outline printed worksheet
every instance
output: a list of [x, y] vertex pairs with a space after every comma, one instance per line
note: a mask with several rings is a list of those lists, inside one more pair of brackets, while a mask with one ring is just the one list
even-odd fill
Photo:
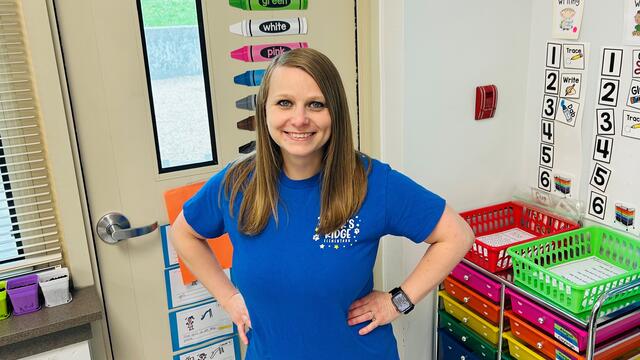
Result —
[[223, 336], [232, 334], [235, 330], [235, 326], [227, 314], [217, 302], [212, 302], [200, 305], [170, 313], [169, 316], [171, 330], [173, 351], [175, 351], [210, 340]]
[[236, 360], [240, 358], [240, 353], [238, 341], [236, 337], [234, 337], [208, 345], [196, 350], [185, 353], [180, 355], [174, 356], [173, 360]]

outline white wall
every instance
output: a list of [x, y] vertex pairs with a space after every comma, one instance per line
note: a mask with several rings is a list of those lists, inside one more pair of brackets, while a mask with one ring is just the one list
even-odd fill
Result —
[[[521, 178], [522, 140], [526, 100], [532, 1], [491, 0], [477, 1], [458, 1], [406, 0], [381, 3], [381, 158], [446, 199], [457, 210], [470, 209], [509, 199]], [[411, 315], [396, 324], [403, 360], [430, 359], [432, 349], [433, 298], [428, 296]], [[398, 239], [384, 239], [383, 285], [387, 288], [395, 287], [411, 271], [426, 249]], [[494, 119], [474, 121], [475, 86], [495, 83], [498, 88], [498, 108]]]

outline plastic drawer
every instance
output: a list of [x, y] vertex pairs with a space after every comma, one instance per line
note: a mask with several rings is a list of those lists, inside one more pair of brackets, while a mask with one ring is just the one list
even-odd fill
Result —
[[440, 291], [439, 294], [443, 300], [446, 312], [480, 335], [492, 344], [497, 345], [499, 338], [499, 328], [493, 325], [468, 309], [451, 297], [444, 291]]
[[555, 359], [572, 360], [584, 360], [584, 357], [572, 351], [547, 335], [542, 333], [533, 326], [520, 319], [513, 312], [509, 311], [504, 314], [509, 320], [512, 335], [523, 343], [527, 344], [538, 352]]
[[510, 332], [507, 332], [502, 335], [508, 342], [508, 346], [510, 355], [515, 359], [522, 360], [546, 360], [545, 358], [539, 355], [533, 350], [522, 344], [516, 340]]
[[439, 330], [438, 335], [439, 348], [438, 356], [438, 360], [481, 360], [469, 350], [459, 343], [451, 336], [447, 332], [443, 330]]
[[637, 326], [636, 328], [619, 336], [619, 337], [601, 345], [600, 347], [596, 347], [595, 359], [599, 360], [624, 359], [623, 355], [630, 352], [640, 349], [640, 326]]
[[[533, 324], [569, 348], [577, 352], [584, 352], [586, 349], [587, 337], [588, 334], [586, 330], [579, 327], [550, 311], [537, 304], [523, 295], [509, 289], [507, 289], [507, 293], [511, 298], [511, 305], [513, 312], [523, 319]], [[640, 311], [627, 321], [621, 322], [608, 326], [606, 325], [598, 329], [596, 333], [596, 344], [599, 344], [640, 324]]]
[[500, 294], [501, 284], [489, 279], [462, 263], [459, 263], [453, 270], [451, 273], [452, 277], [461, 283], [476, 291], [481, 295], [487, 297], [495, 303], [500, 303]]
[[500, 307], [463, 285], [450, 276], [444, 280], [445, 290], [448, 293], [453, 297], [462, 302], [468, 307], [472, 309], [477, 313], [481, 315], [495, 325], [499, 324], [500, 314]]
[[497, 355], [498, 351], [497, 348], [485, 340], [473, 331], [460, 323], [444, 311], [440, 310], [439, 313], [439, 327], [442, 329], [447, 330], [449, 334], [476, 354], [479, 358], [487, 360], [492, 359], [497, 359]]

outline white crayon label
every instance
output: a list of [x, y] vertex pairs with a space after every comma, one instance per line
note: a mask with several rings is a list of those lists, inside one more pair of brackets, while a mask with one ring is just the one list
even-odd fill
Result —
[[307, 21], [305, 17], [299, 18], [279, 19], [268, 19], [246, 20], [234, 24], [229, 27], [230, 32], [247, 37], [272, 36], [277, 35], [292, 35], [307, 34]]

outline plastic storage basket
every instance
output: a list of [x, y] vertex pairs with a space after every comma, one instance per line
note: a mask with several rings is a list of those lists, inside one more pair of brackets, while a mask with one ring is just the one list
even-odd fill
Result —
[[[605, 228], [593, 226], [559, 234], [535, 241], [512, 247], [508, 251], [513, 259], [515, 281], [540, 294], [560, 306], [574, 313], [589, 311], [598, 298], [606, 291], [637, 279], [640, 275], [640, 241]], [[565, 264], [574, 280], [582, 271], [576, 261], [580, 261], [603, 264], [603, 269], [588, 269], [595, 279], [602, 279], [580, 283], [551, 270]], [[610, 297], [608, 303], [631, 297], [640, 298], [640, 287], [626, 292]], [[605, 271], [615, 275], [609, 276]]]
[[6, 285], [6, 281], [0, 281], [0, 320], [6, 319], [10, 315], [7, 298]]
[[[465, 212], [460, 214], [470, 225], [476, 236], [472, 249], [464, 257], [491, 272], [497, 272], [511, 268], [511, 259], [506, 250], [510, 247], [537, 239], [541, 237], [578, 228], [578, 224], [569, 220], [542, 211], [534, 207], [518, 202], [507, 202]], [[496, 240], [500, 239], [509, 241], [498, 241], [492, 244], [481, 238], [491, 236]], [[517, 239], [524, 236], [523, 240]]]
[[20, 315], [25, 314], [39, 310], [41, 306], [40, 307], [38, 288], [38, 278], [36, 274], [32, 274], [10, 279], [7, 282], [7, 290], [13, 309], [13, 315]]

